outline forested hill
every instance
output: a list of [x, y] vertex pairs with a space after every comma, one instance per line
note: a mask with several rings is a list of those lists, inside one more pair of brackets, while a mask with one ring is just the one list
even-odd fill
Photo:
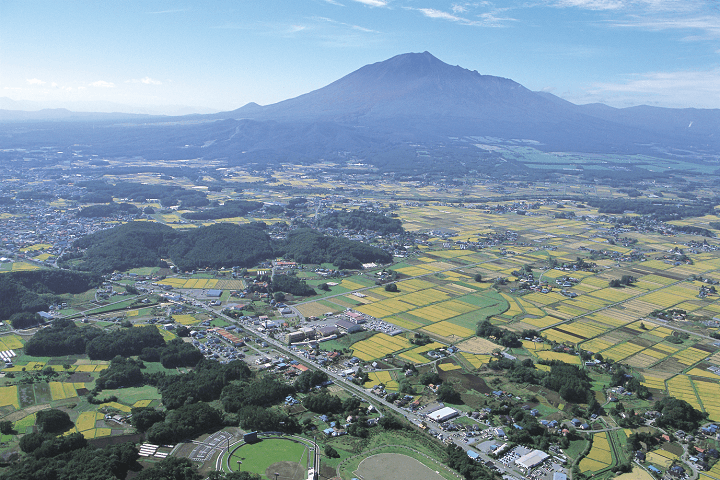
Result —
[[241, 225], [229, 224], [218, 224], [185, 231], [177, 231], [167, 226], [151, 222], [131, 222], [84, 237], [75, 242], [73, 246], [86, 250], [81, 253], [81, 260], [77, 267], [81, 270], [103, 273], [145, 266], [156, 266], [165, 258], [169, 258], [180, 270], [190, 270], [201, 267], [209, 267], [214, 268], [236, 266], [251, 266], [273, 256], [273, 250], [270, 238], [257, 224]]
[[96, 275], [54, 269], [52, 270], [24, 271], [4, 273], [0, 276], [0, 318], [9, 318], [14, 314], [21, 312], [35, 312], [48, 309], [48, 306], [58, 300], [56, 296], [67, 293], [79, 293], [84, 292], [91, 288], [99, 286], [102, 282], [102, 278]]
[[80, 250], [70, 254], [61, 262], [63, 266], [69, 266], [66, 261], [74, 258], [79, 260], [77, 268], [84, 271], [103, 273], [146, 266], [155, 266], [168, 258], [182, 271], [207, 267], [214, 268], [238, 266], [249, 267], [284, 254], [302, 263], [333, 263], [339, 268], [359, 268], [364, 262], [389, 263], [392, 258], [390, 254], [378, 248], [343, 238], [325, 236], [313, 230], [301, 230], [291, 233], [286, 240], [273, 241], [265, 231], [263, 224], [256, 223], [244, 225], [221, 223], [189, 230], [176, 230], [162, 224], [151, 222], [131, 222], [75, 240], [74, 245]]
[[390, 254], [378, 248], [359, 242], [343, 238], [325, 236], [313, 230], [307, 229], [302, 229], [291, 232], [286, 240], [278, 245], [278, 252], [300, 263], [310, 263], [315, 264], [326, 263], [332, 263], [341, 269], [347, 269], [360, 268], [363, 263], [389, 263], [393, 259]]
[[327, 214], [318, 220], [318, 228], [345, 229], [355, 231], [374, 231], [383, 235], [404, 233], [401, 220], [397, 218], [390, 217], [383, 214], [359, 210], [337, 211], [337, 210]]

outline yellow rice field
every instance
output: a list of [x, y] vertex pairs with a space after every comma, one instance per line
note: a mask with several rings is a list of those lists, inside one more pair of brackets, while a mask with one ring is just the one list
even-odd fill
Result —
[[684, 375], [677, 375], [667, 381], [667, 390], [669, 395], [675, 398], [683, 400], [687, 402], [695, 408], [702, 411], [702, 407], [696, 395], [690, 378]]
[[459, 369], [463, 368], [460, 365], [448, 363], [444, 363], [446, 364], [440, 364], [437, 366], [439, 370], [446, 371], [450, 371]]
[[489, 355], [479, 355], [462, 352], [461, 355], [464, 359], [476, 369], [480, 368], [484, 364], [488, 363], [492, 357]]
[[597, 471], [612, 465], [612, 456], [606, 432], [594, 434], [592, 447], [588, 455], [582, 459], [579, 465], [580, 470], [584, 473], [590, 471]]
[[23, 343], [18, 335], [5, 335], [0, 338], [0, 351], [11, 350], [23, 348]]
[[19, 409], [19, 403], [17, 386], [9, 386], [5, 387], [0, 387], [0, 406], [13, 406], [17, 409]]
[[72, 383], [54, 382], [49, 382], [49, 386], [51, 394], [52, 400], [59, 400], [76, 397], [77, 393]]
[[179, 315], [173, 315], [173, 319], [178, 323], [182, 324], [183, 325], [191, 325], [199, 322], [198, 321], [193, 315], [186, 314], [183, 314]]
[[100, 420], [104, 418], [104, 414], [97, 412], [82, 412], [79, 416], [75, 423], [77, 431], [82, 432], [86, 430], [94, 429], [95, 427], [96, 420]]
[[353, 354], [359, 358], [366, 361], [381, 358], [385, 356], [407, 348], [411, 346], [410, 342], [406, 339], [400, 336], [392, 337], [383, 333], [379, 333], [369, 338], [352, 344]]
[[98, 406], [98, 408], [107, 407], [113, 408], [120, 411], [127, 413], [130, 413], [131, 409], [131, 407], [121, 404], [117, 402], [107, 402], [109, 403], [104, 403]]
[[462, 338], [466, 338], [476, 334], [473, 330], [454, 324], [449, 321], [444, 321], [425, 326], [422, 330], [445, 337], [450, 337], [452, 336]]

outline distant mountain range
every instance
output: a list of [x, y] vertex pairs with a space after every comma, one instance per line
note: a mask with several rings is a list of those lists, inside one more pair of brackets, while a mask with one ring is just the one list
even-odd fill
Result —
[[104, 114], [108, 113], [118, 115], [167, 115], [178, 116], [182, 115], [215, 113], [219, 110], [209, 108], [180, 105], [129, 105], [103, 101], [50, 102], [18, 101], [5, 97], [0, 97], [0, 121], [27, 120], [41, 120], [45, 119], [56, 120], [63, 118], [78, 117], [78, 114], [97, 113]]
[[[413, 142], [447, 142], [449, 138], [469, 136], [530, 140], [540, 150], [634, 154], [665, 154], [679, 151], [699, 158], [720, 154], [720, 110], [676, 109], [642, 106], [619, 109], [600, 104], [576, 105], [548, 93], [534, 92], [511, 80], [487, 75], [443, 63], [428, 52], [403, 54], [362, 68], [318, 90], [271, 105], [262, 106], [252, 103], [233, 111], [212, 114], [175, 117], [159, 117], [105, 114], [100, 115], [47, 111], [44, 119], [39, 112], [27, 118], [9, 118], [6, 112], [0, 111], [0, 119], [30, 122], [53, 119], [57, 122], [51, 133], [43, 126], [44, 143], [89, 145], [88, 149], [99, 155], [141, 155], [148, 159], [197, 158], [226, 158], [231, 163], [274, 161], [313, 161], [343, 152], [359, 154], [371, 162], [373, 154]], [[6, 129], [12, 132], [0, 139], [0, 148], [9, 148], [35, 143], [32, 129]], [[88, 120], [103, 128], [87, 129]], [[112, 122], [123, 121], [121, 128]]]

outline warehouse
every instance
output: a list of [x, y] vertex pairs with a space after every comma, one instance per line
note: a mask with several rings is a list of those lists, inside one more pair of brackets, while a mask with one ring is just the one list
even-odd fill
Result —
[[548, 454], [542, 451], [538, 450], [534, 450], [529, 453], [517, 459], [515, 462], [518, 466], [526, 471], [531, 469], [543, 463], [549, 456]]
[[445, 407], [428, 414], [428, 418], [436, 422], [441, 423], [446, 421], [459, 415], [457, 411], [449, 407]]

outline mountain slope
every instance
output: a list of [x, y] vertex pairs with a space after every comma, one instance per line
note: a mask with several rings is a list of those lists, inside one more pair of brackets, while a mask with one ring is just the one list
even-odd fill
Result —
[[[599, 105], [578, 106], [549, 94], [531, 91], [512, 80], [486, 75], [442, 62], [427, 52], [398, 55], [388, 60], [365, 66], [322, 88], [298, 97], [267, 106], [252, 104], [231, 112], [217, 114], [223, 118], [270, 120], [281, 122], [330, 122], [376, 128], [388, 133], [426, 135], [489, 135], [507, 138], [523, 138], [537, 140], [552, 148], [599, 151], [606, 147], [615, 152], [629, 152], [637, 150], [636, 145], [662, 143], [677, 146], [695, 144], [720, 147], [720, 139], [715, 135], [720, 117], [719, 110], [699, 110], [691, 111], [645, 107], [620, 109]], [[681, 128], [695, 122], [696, 129]]]
[[[451, 137], [490, 137], [534, 140], [536, 148], [548, 151], [630, 154], [665, 154], [674, 150], [705, 159], [720, 152], [720, 110], [668, 109], [645, 106], [619, 109], [599, 104], [576, 105], [548, 93], [531, 91], [512, 80], [486, 75], [442, 62], [427, 52], [399, 55], [384, 61], [365, 66], [322, 88], [272, 105], [262, 106], [252, 103], [234, 111], [181, 117], [125, 117], [122, 121], [106, 116], [93, 118], [83, 115], [66, 117], [67, 112], [57, 112], [58, 121], [10, 127], [0, 139], [0, 148], [25, 148], [29, 146], [82, 144], [84, 152], [112, 156], [140, 156], [149, 160], [198, 158], [221, 159], [233, 164], [293, 161], [311, 162], [326, 158], [346, 158], [346, 151], [368, 162], [392, 166], [391, 151], [422, 168], [439, 168], [443, 165], [422, 165], [411, 146], [415, 143], [445, 145]], [[452, 154], [443, 163], [457, 161], [457, 154]], [[477, 159], [477, 153], [468, 150], [468, 156]]]

